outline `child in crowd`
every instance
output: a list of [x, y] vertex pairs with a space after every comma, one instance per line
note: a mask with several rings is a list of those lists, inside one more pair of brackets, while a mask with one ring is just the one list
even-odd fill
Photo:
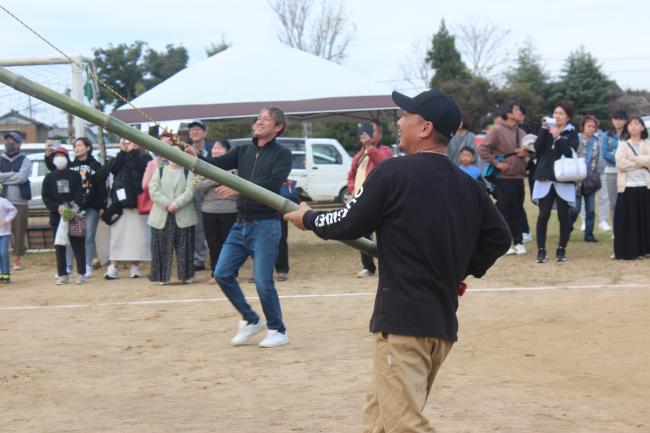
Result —
[[[0, 197], [0, 282], [6, 283], [10, 282], [10, 266], [9, 247], [11, 236], [11, 223], [17, 213], [17, 210], [11, 202], [5, 198]], [[0, 183], [0, 193], [2, 190], [2, 186]]]
[[471, 147], [465, 146], [460, 150], [459, 159], [460, 163], [459, 168], [470, 176], [474, 179], [478, 179], [481, 174], [479, 168], [473, 164], [475, 157], [475, 150]]

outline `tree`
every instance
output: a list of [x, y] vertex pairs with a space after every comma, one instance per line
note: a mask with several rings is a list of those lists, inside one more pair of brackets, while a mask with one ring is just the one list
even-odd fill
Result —
[[[153, 87], [186, 67], [188, 59], [187, 50], [181, 46], [167, 45], [165, 51], [158, 52], [150, 48], [145, 51], [146, 43], [142, 41], [136, 41], [129, 45], [122, 43], [115, 46], [109, 44], [108, 48], [94, 48], [94, 62], [98, 77], [110, 86], [120, 95], [127, 99], [131, 100], [147, 90]], [[101, 109], [108, 107], [116, 108], [124, 102], [104, 87], [99, 85], [99, 101]]]
[[278, 39], [284, 44], [316, 55], [336, 63], [342, 63], [346, 56], [346, 52], [355, 32], [355, 27], [351, 22], [343, 4], [336, 1], [321, 0], [321, 9], [317, 16], [312, 15], [312, 0], [269, 0], [269, 5], [279, 20], [280, 28], [277, 33]]
[[469, 80], [471, 75], [462, 60], [460, 54], [456, 48], [455, 43], [455, 37], [450, 34], [443, 19], [437, 33], [433, 35], [432, 42], [432, 47], [427, 53], [426, 61], [431, 64], [431, 67], [436, 71], [431, 81], [431, 87], [439, 87], [441, 83], [452, 81], [465, 81]]
[[535, 131], [539, 126], [539, 122], [542, 117], [549, 114], [554, 107], [550, 106], [555, 102], [548, 97], [551, 90], [548, 77], [541, 63], [541, 59], [531, 41], [527, 40], [518, 51], [516, 63], [506, 74], [506, 86], [501, 90], [499, 100], [513, 99], [527, 108], [527, 122]]
[[221, 40], [219, 43], [211, 43], [210, 46], [205, 49], [207, 56], [210, 57], [228, 49], [231, 45], [230, 43], [225, 40], [225, 36], [223, 34]]
[[142, 63], [143, 74], [145, 75], [144, 84], [146, 90], [154, 87], [186, 67], [189, 57], [186, 48], [181, 46], [175, 48], [173, 44], [168, 44], [165, 51], [158, 52], [151, 49], [147, 50]]
[[557, 90], [551, 99], [555, 102], [561, 99], [570, 101], [575, 105], [576, 113], [597, 115], [600, 119], [606, 119], [609, 113], [608, 105], [612, 95], [613, 83], [602, 70], [595, 57], [594, 57], [582, 47], [572, 52], [566, 60]]
[[406, 57], [403, 63], [399, 64], [403, 75], [403, 79], [416, 89], [426, 88], [426, 87], [430, 86], [433, 72], [430, 65], [427, 60], [427, 50], [420, 41], [412, 42], [412, 48], [410, 53]]
[[502, 65], [509, 54], [504, 49], [504, 43], [511, 31], [498, 28], [492, 21], [483, 17], [471, 18], [456, 26], [457, 30], [458, 49], [469, 65], [470, 72], [474, 75], [489, 78], [497, 66]]

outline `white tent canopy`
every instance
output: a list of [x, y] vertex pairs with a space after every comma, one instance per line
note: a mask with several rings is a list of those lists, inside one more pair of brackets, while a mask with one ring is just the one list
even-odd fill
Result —
[[[133, 105], [141, 109], [158, 121], [174, 121], [196, 119], [237, 119], [254, 117], [264, 105], [278, 105], [292, 119], [333, 121], [375, 118], [380, 110], [397, 110], [390, 96], [390, 88], [371, 82], [361, 75], [314, 55], [274, 42], [265, 42], [240, 44], [188, 67], [133, 100]], [[114, 116], [128, 123], [149, 123], [139, 113], [125, 104], [114, 112]]]

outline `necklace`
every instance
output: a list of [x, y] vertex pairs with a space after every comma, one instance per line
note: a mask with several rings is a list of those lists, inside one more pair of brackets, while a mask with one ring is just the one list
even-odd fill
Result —
[[417, 152], [415, 153], [425, 153], [438, 154], [442, 155], [447, 156], [446, 153], [444, 153], [429, 149], [425, 149]]

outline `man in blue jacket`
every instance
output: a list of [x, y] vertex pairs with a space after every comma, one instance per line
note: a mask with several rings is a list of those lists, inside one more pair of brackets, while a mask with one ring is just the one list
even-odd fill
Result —
[[[237, 204], [238, 216], [225, 242], [214, 270], [215, 279], [226, 296], [242, 316], [237, 333], [230, 342], [235, 346], [247, 344], [252, 338], [268, 327], [267, 336], [259, 343], [259, 347], [275, 347], [289, 343], [286, 328], [283, 322], [279, 298], [274, 284], [273, 273], [278, 253], [278, 247], [281, 235], [280, 213], [274, 209], [241, 195]], [[282, 184], [291, 171], [292, 157], [290, 150], [276, 142], [275, 138], [283, 132], [286, 124], [284, 112], [276, 107], [265, 107], [260, 112], [256, 121], [253, 125], [253, 138], [250, 144], [235, 147], [223, 156], [216, 158], [198, 156], [204, 160], [224, 170], [237, 169], [240, 177], [276, 193], [280, 192]], [[266, 320], [266, 325], [246, 301], [237, 279], [238, 273], [248, 256], [253, 258], [254, 280]], [[186, 149], [189, 154], [197, 155], [189, 145]]]

